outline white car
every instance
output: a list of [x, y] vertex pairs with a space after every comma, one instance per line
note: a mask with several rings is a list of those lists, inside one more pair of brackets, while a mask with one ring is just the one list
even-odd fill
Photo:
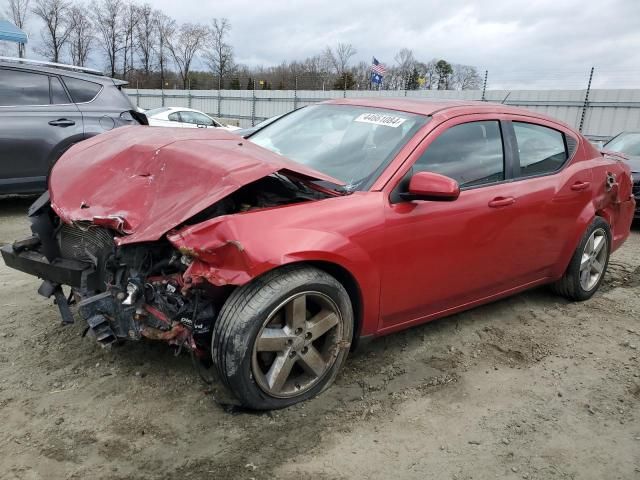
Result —
[[188, 128], [220, 128], [231, 131], [239, 130], [239, 127], [222, 124], [204, 113], [194, 109], [179, 107], [162, 107], [153, 109], [144, 112], [148, 119], [150, 126]]

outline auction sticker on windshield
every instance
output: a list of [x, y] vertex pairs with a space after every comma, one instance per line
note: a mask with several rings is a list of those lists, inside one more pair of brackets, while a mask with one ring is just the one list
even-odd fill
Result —
[[357, 122], [367, 123], [386, 126], [396, 128], [403, 124], [407, 119], [399, 117], [393, 115], [373, 113], [364, 113], [357, 117], [354, 121]]

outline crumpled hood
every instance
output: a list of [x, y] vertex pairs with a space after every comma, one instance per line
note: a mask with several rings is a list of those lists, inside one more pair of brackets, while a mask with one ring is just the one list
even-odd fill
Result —
[[245, 185], [276, 172], [293, 173], [304, 178], [330, 181], [337, 184], [341, 182], [262, 148], [242, 138], [219, 129], [185, 129], [132, 126], [115, 129], [75, 145], [57, 162], [51, 173], [49, 187], [52, 207], [64, 222], [88, 221], [117, 228], [127, 235], [119, 239], [120, 244], [157, 240], [168, 231]]

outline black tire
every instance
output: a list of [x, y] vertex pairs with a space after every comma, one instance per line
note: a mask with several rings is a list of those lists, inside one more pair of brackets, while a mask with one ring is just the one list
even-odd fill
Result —
[[[552, 285], [552, 289], [558, 294], [572, 301], [583, 301], [592, 297], [598, 289], [604, 278], [608, 265], [611, 248], [611, 233], [609, 225], [603, 218], [596, 216], [585, 232], [573, 256], [563, 277]], [[583, 255], [586, 246], [592, 234], [599, 230], [605, 232], [606, 244], [603, 248], [605, 255], [604, 267], [600, 276], [595, 285], [588, 289], [583, 288], [580, 279], [580, 268]]]
[[[244, 407], [257, 410], [278, 409], [309, 399], [320, 393], [332, 383], [347, 357], [353, 333], [353, 310], [349, 296], [342, 284], [324, 271], [305, 265], [284, 266], [268, 273], [233, 291], [223, 306], [213, 329], [212, 348], [213, 363], [219, 378]], [[296, 296], [306, 296], [314, 291], [340, 310], [338, 316], [342, 326], [339, 331], [340, 342], [329, 357], [333, 363], [327, 362], [327, 371], [320, 376], [303, 392], [284, 398], [274, 396], [265, 391], [254, 376], [257, 344], [258, 335], [275, 316], [277, 311], [284, 311], [283, 303]]]

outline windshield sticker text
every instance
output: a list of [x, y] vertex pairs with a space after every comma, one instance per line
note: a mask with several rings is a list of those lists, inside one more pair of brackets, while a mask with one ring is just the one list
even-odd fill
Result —
[[407, 119], [391, 115], [372, 113], [364, 113], [357, 117], [354, 121], [357, 122], [367, 123], [386, 126], [396, 128], [403, 124]]

